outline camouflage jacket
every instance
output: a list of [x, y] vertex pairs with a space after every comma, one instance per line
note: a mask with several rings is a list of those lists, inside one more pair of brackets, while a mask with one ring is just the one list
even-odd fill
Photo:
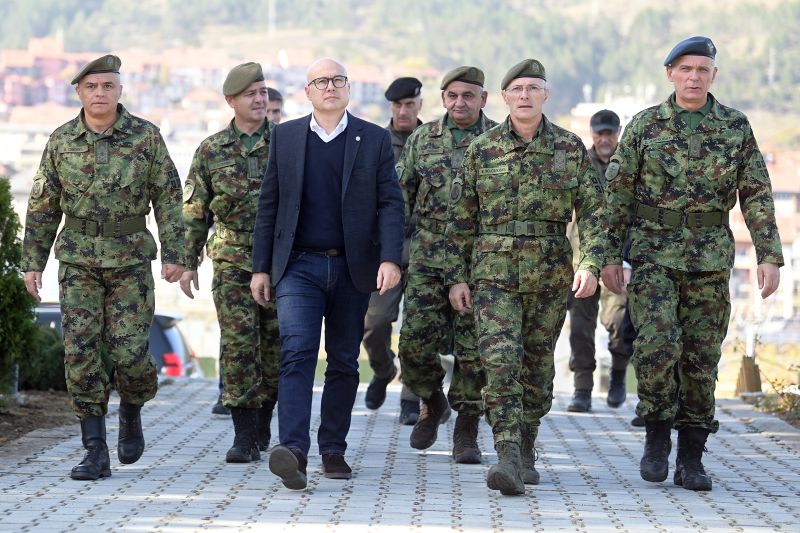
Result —
[[[206, 245], [207, 254], [212, 260], [229, 262], [244, 270], [252, 271], [252, 234], [254, 226], [259, 193], [269, 154], [269, 135], [275, 124], [269, 123], [263, 137], [248, 151], [230, 122], [227, 128], [204, 139], [195, 153], [185, 185], [183, 211], [186, 235], [187, 270], [195, 270], [204, 245]], [[216, 232], [207, 238], [212, 218]]]
[[606, 173], [606, 199], [609, 227], [609, 249], [606, 254], [606, 264], [621, 264], [624, 237], [628, 228], [631, 241], [630, 262], [648, 262], [683, 271], [717, 271], [732, 268], [734, 259], [734, 240], [728, 224], [687, 227], [687, 223], [669, 225], [636, 216], [637, 204], [678, 212], [682, 218], [688, 213], [720, 212], [726, 214], [735, 206], [738, 194], [741, 209], [755, 245], [758, 263], [783, 264], [782, 250], [774, 213], [774, 204], [767, 169], [746, 116], [737, 110], [721, 105], [709, 94], [713, 101], [712, 108], [695, 130], [691, 130], [677, 115], [671, 97], [661, 104], [638, 113], [627, 127]]
[[[580, 243], [577, 224], [574, 215], [572, 220], [567, 227], [567, 235], [572, 249], [573, 257], [573, 268], [577, 271], [580, 257]], [[603, 178], [608, 164], [600, 160], [593, 146], [587, 152], [590, 161], [597, 174], [600, 179], [599, 183], [602, 187], [605, 181]]]
[[573, 277], [572, 255], [565, 228], [575, 210], [581, 237], [581, 255], [578, 268], [590, 270], [596, 277], [602, 264], [605, 241], [601, 223], [603, 198], [599, 178], [591, 164], [581, 138], [553, 124], [544, 115], [538, 135], [527, 145], [513, 132], [509, 119], [475, 139], [466, 152], [463, 172], [452, 185], [450, 222], [447, 228], [447, 267], [445, 277], [447, 285], [480, 280], [505, 289], [525, 293], [568, 288]]
[[[405, 201], [405, 220], [408, 225], [413, 219], [416, 224], [410, 248], [410, 263], [429, 268], [444, 269], [444, 234], [448, 216], [448, 207], [451, 181], [462, 165], [465, 151], [475, 136], [470, 134], [457, 146], [447, 125], [447, 114], [441, 118], [424, 124], [415, 129], [407, 142], [397, 166], [397, 171]], [[480, 113], [478, 133], [483, 133], [497, 124]]]
[[[62, 215], [95, 223], [112, 223], [148, 215], [152, 203], [158, 228], [162, 262], [183, 265], [184, 261], [182, 241], [184, 229], [180, 212], [181, 198], [180, 178], [157, 127], [147, 121], [129, 114], [122, 105], [118, 105], [119, 118], [104, 134], [96, 134], [87, 129], [83, 120], [83, 111], [74, 119], [61, 126], [52, 133], [45, 148], [38, 171], [35, 175], [27, 212], [22, 271], [40, 271], [44, 270]], [[84, 231], [64, 227], [55, 242], [55, 257], [61, 261], [89, 267], [109, 268], [135, 265], [150, 261], [156, 257], [157, 247], [153, 237], [147, 229], [120, 236], [91, 236]]]

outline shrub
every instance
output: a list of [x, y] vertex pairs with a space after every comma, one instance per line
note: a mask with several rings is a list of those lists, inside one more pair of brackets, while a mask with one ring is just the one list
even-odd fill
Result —
[[21, 358], [19, 362], [19, 385], [21, 389], [46, 390], [66, 390], [64, 363], [64, 346], [56, 330], [45, 326], [41, 326], [36, 329], [35, 339], [33, 344], [34, 348], [28, 357]]

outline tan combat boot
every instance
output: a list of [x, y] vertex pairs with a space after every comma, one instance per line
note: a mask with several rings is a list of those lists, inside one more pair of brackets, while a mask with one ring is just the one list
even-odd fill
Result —
[[498, 490], [504, 495], [520, 495], [525, 493], [525, 486], [521, 475], [522, 469], [522, 462], [519, 443], [511, 441], [500, 441], [495, 444], [499, 460], [499, 464], [491, 466], [487, 475], [487, 487], [493, 490]]
[[522, 430], [521, 450], [522, 468], [522, 478], [525, 484], [530, 484], [535, 485], [539, 484], [540, 476], [535, 467], [535, 462], [537, 457], [537, 453], [535, 447], [535, 441], [538, 431], [536, 428], [528, 428]]

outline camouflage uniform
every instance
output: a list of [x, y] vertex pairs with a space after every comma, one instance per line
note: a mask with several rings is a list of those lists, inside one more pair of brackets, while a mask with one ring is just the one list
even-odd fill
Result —
[[[638, 333], [633, 360], [637, 373], [640, 402], [636, 412], [647, 421], [674, 420], [675, 428], [693, 427], [715, 432], [719, 424], [714, 418], [714, 394], [718, 363], [730, 313], [729, 278], [734, 258], [734, 241], [728, 225], [728, 213], [738, 200], [755, 245], [758, 263], [784, 264], [775, 218], [771, 187], [766, 167], [745, 114], [719, 104], [710, 93], [710, 110], [695, 129], [691, 129], [676, 112], [674, 94], [667, 101], [638, 113], [628, 126], [606, 173], [610, 246], [604, 263], [620, 264], [624, 234], [628, 230], [631, 240], [632, 279], [628, 288], [630, 314]], [[675, 363], [679, 365], [681, 383], [679, 402], [675, 401], [676, 386], [672, 374]]]
[[[280, 347], [275, 301], [262, 308], [253, 300], [250, 290], [252, 263], [251, 246], [258, 196], [269, 153], [269, 132], [273, 124], [266, 122], [256, 143], [248, 150], [232, 120], [228, 127], [204, 140], [195, 153], [185, 187], [183, 214], [186, 228], [187, 270], [195, 270], [204, 244], [213, 263], [212, 290], [220, 328], [220, 356], [224, 389], [223, 402], [226, 407], [258, 408], [264, 403], [274, 404], [277, 399]], [[208, 239], [209, 224], [211, 212], [216, 225], [214, 234]]]
[[[611, 355], [611, 370], [626, 371], [632, 352], [633, 331], [626, 316], [627, 297], [623, 294], [615, 294], [601, 285], [593, 296], [579, 299], [574, 297], [574, 293], [569, 292], [568, 307], [570, 318], [570, 330], [569, 339], [571, 350], [569, 367], [574, 373], [574, 388], [591, 391], [593, 387], [593, 373], [596, 367], [595, 334], [596, 324], [599, 314], [601, 323], [608, 333], [608, 349]], [[573, 268], [577, 269], [580, 250], [577, 224], [573, 221], [567, 226], [567, 233], [573, 252]], [[601, 161], [592, 146], [587, 152], [590, 160], [601, 181], [608, 164]]]
[[[144, 224], [152, 202], [158, 227], [162, 263], [183, 264], [180, 179], [157, 127], [129, 113], [118, 104], [118, 118], [111, 128], [100, 134], [88, 130], [83, 121], [83, 109], [79, 116], [55, 130], [48, 140], [33, 186], [28, 208], [24, 245], [22, 271], [43, 271], [54, 239], [56, 258], [60, 261], [59, 278], [65, 350], [66, 380], [73, 408], [80, 418], [106, 415], [112, 376], [116, 377], [118, 391], [123, 402], [139, 406], [155, 396], [157, 388], [156, 367], [147, 347], [154, 308], [153, 280], [150, 263], [156, 256], [156, 243]], [[64, 228], [55, 238], [62, 214], [66, 215]], [[111, 371], [104, 366], [103, 358], [110, 360]]]
[[406, 221], [416, 218], [416, 227], [411, 241], [409, 270], [405, 291], [404, 317], [399, 344], [399, 354], [404, 383], [421, 398], [430, 398], [434, 391], [440, 388], [445, 374], [437, 354], [450, 352], [448, 341], [452, 340], [455, 367], [448, 395], [449, 402], [455, 410], [466, 415], [479, 416], [483, 413], [481, 393], [485, 378], [476, 349], [474, 322], [472, 315], [455, 313], [451, 308], [448, 295], [449, 288], [444, 282], [445, 228], [447, 223], [450, 186], [454, 176], [461, 168], [465, 151], [474, 137], [497, 124], [481, 112], [475, 130], [456, 143], [448, 126], [447, 114], [438, 120], [427, 123], [417, 128], [408, 140], [397, 169], [405, 199]]
[[474, 288], [473, 307], [477, 326], [478, 348], [487, 377], [483, 394], [488, 422], [492, 426], [495, 442], [508, 441], [520, 443], [522, 427], [532, 428], [535, 435], [541, 419], [551, 407], [554, 370], [554, 348], [566, 315], [567, 296], [573, 277], [570, 246], [566, 236], [566, 227], [575, 209], [582, 238], [580, 267], [598, 276], [604, 243], [600, 222], [602, 195], [599, 179], [591, 165], [582, 142], [577, 136], [553, 124], [543, 115], [539, 132], [528, 145], [512, 129], [509, 119], [476, 139], [466, 152], [462, 178], [456, 178], [451, 189], [451, 216], [447, 231], [446, 284], [468, 283]]

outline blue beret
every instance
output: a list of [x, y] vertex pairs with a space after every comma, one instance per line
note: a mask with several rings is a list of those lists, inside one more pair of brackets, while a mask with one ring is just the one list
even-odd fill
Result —
[[678, 43], [670, 52], [664, 61], [664, 66], [669, 66], [678, 58], [685, 55], [695, 55], [708, 57], [714, 59], [717, 51], [715, 46], [710, 38], [702, 36], [695, 36], [686, 39]]
[[395, 102], [396, 101], [407, 98], [412, 98], [420, 95], [422, 84], [417, 78], [411, 77], [400, 77], [402, 78], [395, 79], [389, 86], [385, 92], [385, 98], [389, 101]]

